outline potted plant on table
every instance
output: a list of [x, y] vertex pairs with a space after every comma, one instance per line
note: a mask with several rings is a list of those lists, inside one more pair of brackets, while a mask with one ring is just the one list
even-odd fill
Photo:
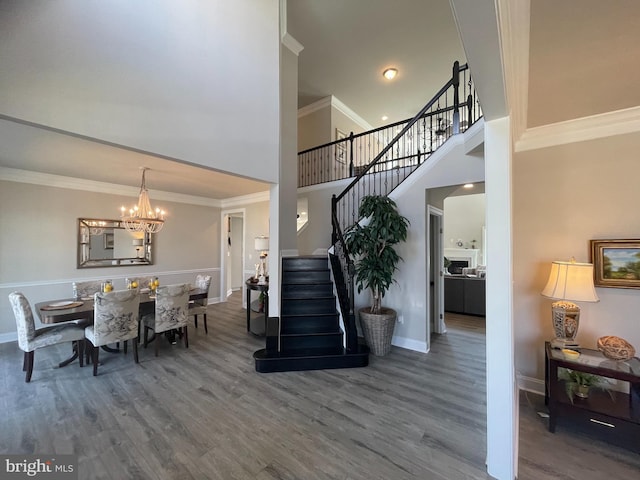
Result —
[[562, 377], [565, 379], [567, 395], [572, 399], [573, 394], [581, 398], [588, 398], [590, 387], [598, 386], [601, 382], [601, 377], [597, 375], [575, 370], [567, 369], [563, 373]]
[[360, 218], [364, 218], [363, 225], [359, 223], [347, 230], [345, 237], [348, 250], [355, 258], [355, 278], [359, 293], [364, 289], [370, 290], [373, 304], [358, 311], [365, 339], [372, 353], [378, 356], [386, 355], [391, 349], [391, 339], [395, 325], [397, 314], [394, 310], [381, 306], [382, 299], [394, 281], [393, 277], [401, 258], [394, 249], [395, 245], [406, 240], [409, 223], [408, 219], [399, 214], [396, 203], [386, 196], [372, 195], [363, 197], [358, 211]]

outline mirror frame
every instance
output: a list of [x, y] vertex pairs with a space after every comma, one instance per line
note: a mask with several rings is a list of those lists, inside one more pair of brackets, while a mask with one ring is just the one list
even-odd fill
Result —
[[77, 268], [93, 268], [148, 265], [153, 265], [152, 246], [152, 238], [150, 233], [143, 233], [142, 257], [108, 258], [94, 259], [90, 258], [90, 237], [92, 228], [107, 229], [121, 229], [125, 230], [124, 224], [119, 220], [85, 218], [79, 218], [77, 232]]

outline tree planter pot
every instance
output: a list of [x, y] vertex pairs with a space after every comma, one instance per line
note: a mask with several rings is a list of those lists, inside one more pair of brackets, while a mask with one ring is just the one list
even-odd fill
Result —
[[370, 349], [371, 353], [376, 356], [383, 356], [389, 353], [391, 346], [391, 342], [397, 317], [397, 313], [393, 310], [388, 308], [382, 308], [381, 314], [374, 314], [370, 313], [370, 307], [359, 309], [359, 316], [365, 340]]

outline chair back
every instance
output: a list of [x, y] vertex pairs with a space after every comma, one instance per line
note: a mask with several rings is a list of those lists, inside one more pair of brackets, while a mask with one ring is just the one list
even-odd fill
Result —
[[9, 294], [9, 300], [12, 307], [16, 322], [17, 329], [18, 345], [21, 350], [28, 351], [28, 344], [35, 336], [35, 324], [32, 310], [28, 301], [24, 295], [20, 292], [13, 292]]
[[209, 290], [212, 278], [210, 275], [204, 275], [198, 274], [196, 277], [195, 286], [196, 288], [207, 291], [207, 295]]
[[74, 298], [78, 299], [82, 298], [87, 299], [93, 298], [94, 294], [102, 290], [102, 281], [81, 281], [79, 282], [73, 282], [73, 292]]
[[203, 290], [207, 292], [207, 298], [201, 299], [194, 301], [195, 304], [205, 306], [208, 304], [208, 295], [212, 278], [210, 275], [205, 275], [197, 274], [195, 283], [194, 287]]
[[186, 326], [189, 313], [188, 305], [189, 301], [190, 288], [190, 284], [173, 284], [175, 285], [159, 286], [156, 291], [155, 314], [155, 327], [154, 329], [156, 333]]
[[135, 338], [138, 336], [138, 327], [140, 296], [137, 289], [119, 290], [106, 293], [99, 292], [95, 293], [94, 310], [93, 339], [95, 347]]

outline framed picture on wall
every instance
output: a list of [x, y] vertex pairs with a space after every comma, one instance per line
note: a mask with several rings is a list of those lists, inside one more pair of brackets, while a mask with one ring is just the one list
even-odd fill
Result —
[[[336, 160], [341, 163], [346, 163], [346, 150], [347, 142], [343, 141], [336, 144], [335, 152]], [[340, 130], [336, 128], [336, 141], [345, 140], [347, 137], [345, 133]]]
[[611, 240], [590, 240], [591, 252], [591, 261], [594, 266], [594, 285], [598, 287], [627, 288], [640, 289], [640, 239], [615, 239]]
[[113, 249], [114, 247], [114, 233], [110, 232], [106, 232], [108, 233], [104, 233], [104, 249]]

